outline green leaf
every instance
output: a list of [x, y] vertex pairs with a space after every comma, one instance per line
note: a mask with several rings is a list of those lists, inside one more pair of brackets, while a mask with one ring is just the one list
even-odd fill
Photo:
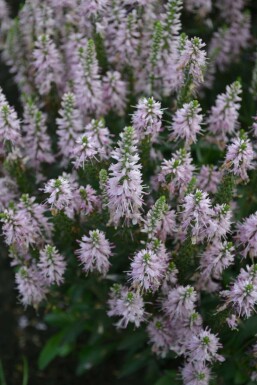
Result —
[[4, 371], [1, 359], [0, 362], [0, 385], [7, 385], [5, 378]]
[[23, 376], [22, 385], [28, 385], [29, 374], [29, 370], [27, 358], [25, 357], [23, 357]]
[[170, 372], [165, 372], [167, 373], [154, 384], [155, 385], [174, 385], [178, 384], [177, 379], [177, 373], [174, 371], [168, 371]]
[[94, 346], [86, 346], [80, 353], [79, 363], [77, 367], [76, 373], [77, 375], [81, 375], [84, 371], [91, 369], [92, 367], [100, 364], [113, 349], [114, 345], [98, 346], [92, 345]]
[[147, 365], [148, 359], [149, 359], [148, 355], [144, 352], [143, 354], [139, 354], [135, 355], [132, 357], [128, 358], [124, 365], [119, 373], [119, 378], [122, 378], [134, 373], [139, 369], [142, 368]]
[[47, 342], [40, 354], [38, 362], [39, 368], [41, 370], [45, 369], [50, 362], [59, 354], [60, 348], [61, 343], [63, 338], [63, 332], [62, 332], [55, 335], [47, 341]]
[[56, 326], [61, 327], [65, 326], [73, 321], [73, 320], [70, 314], [69, 313], [57, 312], [56, 313], [52, 313], [48, 314], [45, 316], [45, 320], [48, 324]]
[[118, 346], [118, 350], [127, 350], [129, 349], [136, 350], [140, 347], [144, 346], [147, 340], [146, 335], [144, 332], [138, 331], [134, 331], [134, 332], [130, 334], [126, 337], [122, 339]]

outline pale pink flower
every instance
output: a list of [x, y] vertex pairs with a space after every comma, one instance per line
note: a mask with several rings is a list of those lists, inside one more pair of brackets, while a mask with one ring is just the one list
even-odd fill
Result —
[[39, 261], [38, 266], [46, 283], [49, 285], [55, 284], [60, 285], [64, 280], [64, 273], [66, 269], [66, 263], [63, 256], [61, 255], [55, 247], [50, 245], [46, 245], [44, 249], [40, 251]]
[[123, 79], [122, 81], [121, 73], [117, 71], [107, 71], [106, 75], [103, 78], [103, 97], [106, 104], [107, 110], [112, 110], [116, 112], [119, 116], [123, 116], [126, 108], [127, 98], [127, 84]]
[[99, 13], [103, 12], [105, 8], [108, 3], [108, 0], [85, 0], [87, 1], [82, 1], [80, 5], [80, 12], [82, 12], [89, 17], [97, 15], [97, 13]]
[[182, 369], [181, 368], [181, 373], [184, 385], [209, 385], [209, 383], [211, 376], [210, 370], [206, 365], [204, 362], [198, 361], [200, 362], [186, 362]]
[[141, 211], [143, 203], [143, 192], [141, 168], [137, 147], [136, 148], [137, 142], [134, 127], [126, 127], [120, 135], [120, 139], [116, 148], [112, 153], [112, 157], [116, 162], [109, 167], [110, 175], [107, 182], [108, 206], [110, 214], [110, 222], [117, 226], [123, 218], [126, 225], [131, 223], [134, 224], [141, 220]]
[[[5, 147], [5, 151], [10, 151], [11, 148], [7, 149], [10, 145], [15, 146], [21, 146], [22, 142], [20, 124], [17, 114], [14, 109], [14, 108], [9, 105], [0, 87], [0, 145]], [[1, 151], [2, 153], [2, 148]]]
[[15, 199], [18, 195], [18, 187], [15, 180], [13, 180], [10, 176], [6, 175], [7, 176], [0, 177], [0, 189], [1, 193], [0, 200], [0, 212], [1, 212], [8, 207], [9, 203]]
[[76, 100], [83, 116], [93, 113], [97, 116], [101, 113], [102, 109], [103, 99], [103, 94], [102, 83], [99, 74], [99, 69], [98, 62], [96, 56], [94, 41], [90, 39], [85, 44], [78, 47], [75, 53], [77, 59], [73, 66], [74, 91], [76, 98]]
[[109, 242], [106, 238], [104, 232], [97, 230], [93, 230], [89, 232], [89, 236], [84, 235], [82, 238], [82, 241], [79, 241], [80, 247], [76, 252], [77, 255], [82, 265], [83, 271], [87, 272], [98, 271], [101, 275], [106, 275], [110, 267], [109, 259], [112, 254], [111, 249], [112, 248]]
[[255, 157], [252, 145], [250, 141], [245, 134], [241, 134], [240, 136], [232, 140], [232, 143], [228, 146], [225, 160], [229, 168], [230, 168], [234, 175], [239, 176], [243, 180], [248, 181], [249, 179], [248, 174], [247, 176], [247, 171], [255, 168], [253, 161]]
[[222, 242], [217, 240], [215, 240], [213, 244], [209, 245], [205, 251], [201, 256], [200, 263], [201, 276], [200, 279], [203, 277], [207, 277], [211, 276], [216, 279], [220, 279], [223, 271], [231, 265], [234, 261], [235, 256], [234, 253], [235, 250], [232, 243], [227, 241]]
[[224, 361], [224, 358], [216, 352], [222, 347], [217, 336], [212, 333], [206, 328], [199, 333], [193, 334], [190, 340], [188, 341], [186, 354], [190, 362], [205, 362]]
[[255, 213], [246, 218], [243, 223], [238, 225], [237, 230], [236, 238], [238, 242], [239, 246], [244, 246], [243, 255], [245, 257], [249, 254], [250, 257], [253, 258], [257, 257], [257, 213]]
[[197, 186], [208, 193], [210, 193], [215, 194], [221, 181], [222, 177], [222, 172], [218, 170], [216, 166], [207, 166], [203, 165], [200, 170], [199, 174], [197, 176]]
[[178, 67], [183, 69], [184, 73], [191, 75], [193, 84], [196, 88], [199, 84], [203, 83], [204, 78], [203, 78], [206, 67], [206, 52], [202, 49], [205, 47], [205, 43], [203, 43], [201, 39], [197, 37], [193, 37], [192, 40], [186, 39], [184, 46], [181, 51], [178, 61]]
[[81, 186], [78, 191], [79, 195], [78, 201], [77, 205], [78, 211], [82, 210], [81, 214], [89, 215], [95, 211], [99, 211], [101, 207], [101, 201], [97, 194], [96, 190], [94, 190], [89, 184], [85, 187]]
[[152, 351], [158, 355], [162, 356], [160, 357], [165, 357], [169, 351], [173, 341], [172, 335], [168, 321], [161, 317], [155, 317], [147, 326], [147, 330], [151, 345], [152, 345]]
[[168, 189], [171, 198], [178, 194], [182, 198], [192, 178], [195, 167], [193, 164], [193, 161], [189, 153], [182, 149], [176, 152], [170, 160], [164, 160], [161, 166], [161, 170], [158, 176], [159, 181], [163, 187]]
[[25, 134], [24, 141], [25, 146], [24, 146], [26, 154], [30, 161], [33, 167], [38, 168], [42, 162], [48, 163], [53, 163], [55, 159], [52, 152], [51, 147], [51, 140], [47, 132], [47, 115], [39, 110], [35, 103], [31, 100], [27, 100], [24, 106], [24, 111], [22, 129]]
[[147, 234], [148, 235], [148, 239], [152, 240], [161, 229], [163, 222], [165, 214], [168, 212], [168, 205], [167, 205], [165, 196], [161, 196], [153, 205], [149, 211], [148, 211], [145, 219], [144, 220], [144, 225], [141, 231]]
[[35, 82], [40, 94], [45, 95], [49, 93], [53, 84], [55, 83], [59, 89], [62, 87], [63, 71], [62, 61], [59, 53], [54, 43], [48, 34], [44, 34], [39, 36], [35, 44], [33, 55], [34, 60], [33, 65], [35, 69]]
[[91, 144], [92, 142], [92, 147], [95, 147], [96, 151], [97, 151], [101, 159], [108, 159], [110, 155], [111, 145], [110, 133], [109, 129], [105, 126], [105, 122], [104, 119], [99, 119], [97, 120], [93, 119], [85, 128], [85, 133], [89, 135], [88, 136], [90, 139]]
[[149, 138], [151, 142], [155, 142], [157, 139], [162, 127], [162, 120], [163, 112], [160, 102], [156, 102], [152, 97], [150, 98], [144, 98], [140, 99], [136, 107], [136, 111], [132, 114], [132, 123], [139, 141], [141, 141], [145, 138]]
[[49, 219], [45, 214], [47, 209], [44, 204], [37, 203], [35, 197], [31, 197], [27, 194], [22, 194], [20, 201], [17, 206], [18, 209], [23, 211], [25, 216], [30, 219], [32, 226], [34, 229], [35, 233], [37, 232], [44, 235], [44, 237], [41, 236], [39, 239], [40, 243], [44, 242], [46, 240], [51, 238], [53, 226]]
[[188, 12], [192, 12], [197, 14], [198, 15], [203, 18], [207, 16], [207, 14], [211, 12], [212, 8], [212, 0], [186, 0], [185, 3], [185, 8]]
[[63, 209], [71, 204], [73, 197], [73, 188], [70, 181], [67, 177], [61, 176], [59, 178], [50, 180], [46, 183], [43, 191], [47, 194], [51, 194], [49, 198], [47, 198], [47, 203], [58, 210], [63, 210]]
[[202, 241], [208, 237], [208, 232], [210, 225], [212, 221], [212, 217], [214, 213], [211, 207], [211, 202], [209, 197], [207, 193], [200, 190], [196, 190], [196, 192], [191, 194], [186, 195], [184, 199], [183, 210], [181, 216], [181, 228], [183, 232], [187, 232], [191, 235], [192, 243], [198, 243]]
[[109, 308], [108, 315], [121, 317], [119, 321], [116, 324], [117, 328], [126, 328], [129, 322], [134, 323], [135, 327], [139, 327], [141, 323], [145, 320], [144, 302], [142, 297], [138, 291], [132, 291], [125, 287], [115, 285], [111, 292], [110, 298], [108, 302]]
[[112, 34], [112, 39], [108, 40], [109, 46], [107, 48], [108, 56], [112, 62], [116, 62], [116, 64], [119, 68], [125, 65], [134, 66], [138, 63], [138, 58], [137, 53], [140, 42], [139, 22], [136, 9], [132, 9], [128, 14], [123, 6], [123, 9], [120, 9], [120, 14], [116, 14], [115, 9], [112, 9], [113, 16], [116, 20], [113, 22], [110, 20], [109, 22], [111, 31], [107, 31]]
[[131, 269], [128, 275], [131, 279], [134, 286], [139, 287], [147, 291], [149, 290], [154, 292], [158, 289], [162, 281], [165, 268], [165, 261], [156, 253], [149, 249], [145, 249], [136, 253], [131, 264]]
[[197, 299], [197, 294], [192, 286], [187, 285], [186, 287], [182, 286], [178, 286], [170, 290], [167, 297], [163, 302], [163, 308], [165, 312], [170, 319], [182, 319], [187, 317], [193, 312], [195, 307], [195, 303]]
[[59, 117], [56, 119], [58, 140], [58, 146], [62, 154], [66, 158], [65, 161], [69, 159], [79, 134], [81, 134], [83, 130], [83, 124], [81, 115], [76, 105], [75, 98], [74, 94], [70, 93], [64, 94], [62, 99], [61, 108], [59, 111]]
[[171, 132], [170, 139], [173, 140], [173, 139], [178, 140], [178, 139], [185, 140], [185, 145], [188, 146], [196, 142], [196, 138], [197, 134], [201, 132], [201, 125], [203, 120], [203, 116], [201, 113], [201, 108], [198, 102], [196, 100], [189, 103], [185, 103], [182, 108], [178, 109], [175, 114], [173, 118], [173, 122], [171, 128]]
[[257, 138], [257, 116], [256, 116], [253, 118], [254, 120], [252, 127], [254, 137]]
[[236, 315], [234, 314], [233, 313], [230, 317], [226, 318], [226, 321], [228, 325], [231, 330], [238, 330], [238, 319]]
[[168, 236], [169, 237], [170, 237], [175, 234], [177, 229], [176, 218], [176, 214], [174, 210], [169, 210], [168, 206], [164, 213], [163, 213], [161, 221], [157, 227], [157, 234], [160, 239], [165, 242]]
[[78, 138], [70, 153], [70, 157], [74, 159], [73, 163], [75, 168], [77, 169], [81, 167], [84, 168], [86, 162], [91, 161], [96, 159], [98, 154], [97, 148], [97, 144], [95, 140], [90, 134], [86, 133], [78, 137]]
[[214, 206], [212, 219], [209, 224], [208, 233], [208, 235], [209, 239], [214, 238], [216, 239], [225, 238], [228, 232], [229, 233], [230, 232], [230, 228], [232, 223], [231, 219], [232, 217], [232, 213], [228, 204], [222, 204], [220, 205], [218, 204]]
[[26, 250], [30, 247], [28, 246], [35, 244], [40, 236], [39, 227], [34, 227], [29, 217], [24, 210], [18, 210], [15, 208], [10, 208], [5, 210], [1, 215], [1, 222], [3, 222], [2, 229], [6, 244], [10, 246], [12, 245]]
[[22, 304], [26, 307], [29, 305], [38, 306], [41, 301], [45, 299], [45, 297], [47, 290], [45, 283], [40, 271], [34, 266], [28, 267], [22, 266], [16, 274], [15, 278], [17, 286], [19, 293], [19, 297]]
[[226, 305], [231, 305], [234, 310], [238, 316], [240, 316], [248, 318], [252, 315], [255, 310], [255, 306], [257, 303], [257, 286], [256, 277], [252, 275], [252, 271], [250, 268], [248, 271], [241, 269], [239, 275], [231, 286], [229, 290], [224, 290], [226, 291], [221, 292], [221, 296], [225, 298], [226, 302]]
[[165, 274], [161, 288], [163, 294], [169, 295], [168, 294], [172, 287], [176, 286], [178, 282], [178, 270], [176, 267], [175, 263], [171, 260], [172, 261], [169, 261], [167, 269], [166, 268]]
[[226, 142], [228, 133], [230, 135], [234, 133], [238, 125], [238, 121], [241, 98], [240, 93], [241, 95], [242, 90], [240, 82], [236, 81], [229, 86], [226, 86], [226, 92], [218, 95], [215, 105], [211, 109], [210, 114], [207, 120], [209, 130], [212, 134], [216, 136], [220, 136], [222, 140]]

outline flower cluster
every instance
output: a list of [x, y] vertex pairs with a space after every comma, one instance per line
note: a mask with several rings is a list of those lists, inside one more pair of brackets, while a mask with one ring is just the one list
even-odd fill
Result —
[[[120, 349], [116, 342], [110, 343], [112, 318], [117, 329], [128, 328], [128, 334], [144, 330], [142, 339], [148, 338], [153, 353], [161, 357], [181, 357], [173, 365], [179, 373], [184, 385], [208, 385], [213, 378], [216, 383], [230, 383], [219, 374], [219, 367], [232, 357], [233, 344], [227, 348], [223, 330], [234, 333], [257, 310], [257, 239], [256, 184], [257, 117], [256, 107], [251, 101], [257, 98], [257, 64], [248, 67], [253, 76], [231, 73], [226, 83], [217, 88], [214, 79], [240, 57], [242, 49], [248, 46], [249, 52], [244, 58], [254, 58], [249, 17], [243, 0], [184, 0], [132, 0], [62, 0], [25, 0], [16, 19], [11, 18], [5, 0], [0, 0], [0, 50], [19, 92], [17, 101], [5, 87], [0, 88], [0, 212], [1, 231], [15, 274], [19, 300], [24, 306], [45, 307], [46, 311], [72, 312], [67, 322], [76, 322], [75, 335], [80, 328], [97, 334], [92, 337], [93, 344], [103, 344]], [[206, 32], [207, 40], [192, 35], [193, 27], [184, 31], [181, 20], [189, 18]], [[75, 346], [72, 341], [60, 351], [65, 354]], [[101, 358], [110, 352], [99, 347]], [[250, 363], [253, 380], [257, 376]], [[120, 329], [117, 339], [125, 335]], [[251, 352], [256, 356], [256, 344]], [[248, 88], [248, 77], [253, 80]]]

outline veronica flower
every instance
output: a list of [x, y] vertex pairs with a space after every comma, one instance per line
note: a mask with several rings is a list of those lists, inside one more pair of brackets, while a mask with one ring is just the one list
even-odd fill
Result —
[[238, 225], [237, 230], [236, 238], [238, 242], [239, 246], [244, 246], [243, 255], [245, 257], [249, 254], [251, 258], [257, 257], [257, 213], [255, 213], [246, 218], [243, 223]]
[[[129, 13], [125, 12], [121, 14], [121, 18], [117, 14], [117, 27], [113, 32], [113, 39], [110, 43], [110, 47], [107, 48], [110, 53], [110, 57], [111, 61], [117, 61], [117, 56], [119, 58], [118, 64], [126, 64], [134, 66], [138, 62], [137, 55], [137, 50], [139, 45], [139, 41], [140, 35], [138, 23], [138, 18], [136, 9], [132, 9]], [[121, 65], [118, 66], [121, 67]]]
[[129, 322], [134, 323], [135, 327], [139, 327], [141, 323], [145, 320], [145, 316], [144, 303], [143, 299], [138, 291], [136, 292], [128, 289], [128, 288], [115, 285], [111, 292], [110, 298], [108, 302], [109, 308], [108, 315], [121, 317], [119, 321], [115, 324], [119, 328], [126, 328]]
[[141, 141], [148, 136], [151, 142], [155, 142], [161, 130], [162, 126], [162, 120], [163, 112], [160, 102], [156, 102], [152, 97], [150, 98], [144, 98], [140, 99], [136, 107], [136, 110], [132, 116], [132, 123], [139, 141]]
[[43, 281], [41, 273], [35, 266], [27, 267], [24, 266], [17, 272], [15, 278], [20, 299], [22, 303], [25, 307], [29, 305], [37, 306], [45, 297], [47, 291], [44, 280]]
[[158, 235], [158, 239], [159, 237], [162, 241], [166, 241], [167, 237], [173, 235], [176, 231], [177, 226], [176, 223], [176, 214], [174, 210], [170, 210], [169, 207], [167, 207], [162, 216], [162, 217], [161, 221], [157, 227], [158, 229], [157, 231]]
[[234, 253], [235, 250], [232, 243], [226, 241], [222, 242], [217, 240], [209, 246], [202, 255], [200, 261], [201, 279], [205, 277], [209, 277], [210, 275], [216, 279], [220, 279], [223, 271], [227, 268], [233, 263], [235, 258]]
[[204, 362], [198, 361], [200, 362], [186, 362], [186, 363], [181, 370], [182, 379], [184, 385], [208, 385], [211, 377], [210, 370], [206, 365]]
[[21, 146], [22, 144], [21, 131], [20, 126], [20, 122], [14, 109], [8, 103], [3, 93], [0, 87], [0, 141], [1, 147], [5, 146], [6, 151], [10, 145], [15, 146]]
[[199, 84], [203, 83], [203, 77], [206, 67], [206, 53], [203, 49], [205, 45], [200, 38], [195, 37], [190, 40], [186, 39], [185, 43], [180, 53], [178, 64], [179, 68], [183, 69], [184, 75], [186, 74], [190, 76], [194, 87], [200, 86]]
[[198, 334], [194, 334], [188, 342], [186, 355], [188, 356], [189, 361], [198, 362], [212, 362], [217, 360], [220, 361], [224, 361], [224, 358], [216, 352], [222, 347], [217, 336], [212, 333], [207, 329], [202, 331]]
[[181, 109], [177, 110], [173, 118], [173, 122], [171, 127], [171, 131], [170, 140], [174, 139], [176, 140], [180, 139], [185, 140], [185, 145], [188, 146], [191, 144], [196, 142], [196, 136], [201, 130], [201, 124], [203, 119], [203, 115], [201, 113], [201, 107], [197, 101], [193, 101], [189, 103], [185, 103]]
[[164, 43], [164, 50], [169, 44], [169, 49], [167, 49], [171, 52], [174, 47], [176, 46], [174, 43], [177, 39], [179, 35], [180, 31], [182, 27], [180, 17], [181, 19], [182, 1], [180, 0], [168, 0], [164, 5], [164, 10], [166, 11], [161, 14], [161, 19], [163, 23], [164, 27], [164, 40], [163, 45]]
[[108, 158], [110, 154], [111, 144], [110, 134], [109, 129], [105, 126], [105, 122], [103, 118], [97, 120], [93, 119], [85, 128], [85, 131], [89, 136], [91, 140], [98, 152], [101, 159], [106, 159]]
[[[4, 36], [9, 29], [11, 24], [10, 14], [10, 10], [5, 0], [0, 0], [0, 28], [3, 35]], [[3, 42], [1, 37], [1, 46]]]
[[237, 62], [240, 56], [241, 51], [246, 48], [249, 44], [251, 36], [250, 30], [251, 28], [251, 21], [248, 13], [238, 9], [234, 12], [237, 5], [243, 6], [241, 1], [232, 2], [225, 1], [222, 6], [220, 1], [217, 5], [222, 7], [226, 2], [227, 11], [223, 12], [223, 15], [226, 25], [221, 27], [214, 33], [209, 45], [209, 57], [213, 58], [214, 70], [216, 65], [219, 70], [224, 71], [233, 62]]
[[221, 181], [222, 177], [222, 172], [217, 169], [217, 167], [213, 166], [204, 166], [206, 165], [202, 166], [198, 175], [197, 176], [197, 186], [208, 193], [210, 193], [215, 194]]
[[185, 3], [185, 8], [188, 12], [192, 12], [197, 14], [198, 15], [203, 18], [206, 17], [207, 14], [211, 12], [212, 8], [212, 0], [186, 0]]
[[47, 198], [47, 203], [51, 205], [52, 208], [56, 208], [58, 210], [62, 210], [70, 204], [71, 204], [73, 197], [73, 189], [70, 182], [68, 178], [60, 176], [59, 178], [50, 180], [46, 183], [43, 191], [48, 194], [50, 194], [50, 198]]
[[182, 231], [190, 231], [191, 237], [193, 243], [198, 243], [208, 236], [208, 229], [211, 223], [213, 214], [213, 210], [211, 207], [211, 203], [210, 199], [206, 193], [201, 191], [202, 190], [198, 190], [193, 194], [189, 194], [184, 198], [183, 211], [182, 210], [181, 225]]
[[107, 110], [112, 110], [116, 112], [119, 116], [123, 116], [126, 108], [127, 96], [127, 83], [123, 80], [122, 80], [120, 72], [116, 71], [107, 71], [106, 75], [103, 78], [103, 97], [107, 106]]
[[111, 246], [109, 242], [105, 237], [104, 233], [98, 230], [94, 230], [89, 232], [89, 236], [83, 236], [80, 242], [80, 249], [76, 251], [76, 253], [82, 265], [83, 269], [86, 273], [90, 271], [91, 272], [95, 270], [102, 274], [102, 275], [106, 275], [110, 267], [109, 259], [112, 254], [111, 250]]
[[1, 215], [1, 221], [3, 224], [2, 229], [6, 244], [15, 246], [15, 247], [27, 250], [29, 246], [35, 244], [37, 240], [40, 235], [39, 230], [39, 226], [34, 227], [29, 217], [24, 210], [19, 210], [16, 208], [10, 208], [5, 210]]
[[231, 330], [238, 330], [238, 319], [235, 314], [232, 314], [230, 317], [226, 318], [226, 321], [228, 325]]
[[105, 169], [101, 169], [99, 173], [99, 185], [101, 193], [102, 203], [103, 208], [106, 208], [108, 205], [108, 197], [107, 190], [108, 174], [106, 170]]
[[192, 165], [193, 161], [189, 153], [182, 149], [176, 152], [170, 160], [164, 160], [161, 166], [161, 170], [158, 176], [159, 181], [163, 187], [168, 189], [171, 197], [179, 193], [180, 197], [182, 198], [187, 188], [189, 183], [192, 179], [195, 168], [193, 164]]
[[24, 142], [27, 155], [31, 162], [34, 167], [38, 168], [42, 162], [49, 163], [54, 163], [54, 157], [51, 150], [51, 141], [49, 136], [47, 132], [47, 116], [39, 110], [35, 104], [32, 100], [28, 100], [25, 104], [24, 108], [23, 123], [22, 127], [25, 134]]
[[242, 90], [240, 82], [236, 81], [229, 86], [226, 86], [226, 93], [218, 95], [215, 105], [211, 109], [210, 114], [207, 120], [208, 127], [210, 132], [214, 135], [218, 135], [223, 141], [227, 142], [226, 136], [229, 134], [233, 134], [238, 124], [238, 120], [241, 98], [240, 93], [241, 95]]
[[197, 295], [193, 287], [188, 285], [187, 287], [182, 286], [178, 286], [170, 290], [167, 297], [164, 301], [162, 306], [165, 312], [169, 318], [173, 319], [181, 319], [185, 318], [189, 316], [189, 314], [193, 312], [195, 307], [195, 303], [197, 299]]
[[1, 212], [8, 207], [9, 203], [9, 202], [14, 201], [14, 200], [18, 195], [18, 187], [15, 181], [16, 180], [10, 179], [12, 178], [7, 175], [6, 176], [0, 177], [0, 189], [1, 193], [0, 200], [0, 212]]
[[161, 228], [164, 217], [168, 210], [168, 205], [166, 204], [166, 200], [164, 196], [162, 196], [157, 200], [153, 206], [148, 212], [144, 221], [144, 227], [142, 228], [142, 232], [147, 233], [149, 239], [152, 239], [160, 229]]
[[122, 218], [124, 219], [126, 224], [130, 223], [135, 224], [141, 219], [141, 210], [143, 203], [143, 193], [141, 167], [139, 163], [139, 158], [137, 148], [136, 146], [137, 142], [135, 134], [135, 130], [131, 127], [126, 127], [120, 137], [117, 148], [112, 153], [112, 158], [117, 162], [109, 167], [110, 175], [107, 184], [107, 192], [109, 201], [108, 205], [110, 214], [110, 222], [117, 226]]
[[83, 124], [81, 115], [76, 105], [75, 98], [74, 94], [70, 93], [64, 94], [62, 99], [61, 108], [59, 111], [59, 116], [56, 120], [57, 125], [58, 129], [57, 128], [58, 142], [58, 146], [61, 152], [64, 157], [69, 158], [70, 156], [79, 134], [81, 134], [83, 130]]
[[252, 126], [253, 134], [256, 139], [257, 135], [257, 116], [256, 116], [252, 119], [254, 119], [253, 125]]
[[170, 95], [171, 91], [175, 89], [177, 84], [180, 83], [182, 76], [178, 76], [177, 65], [178, 54], [177, 53], [177, 49], [179, 38], [179, 34], [182, 27], [181, 22], [182, 0], [168, 0], [163, 6], [163, 11], [160, 16], [160, 20], [155, 23], [152, 40], [151, 55], [150, 59], [152, 70], [151, 78], [155, 81], [152, 81], [152, 88], [158, 86], [158, 91], [166, 96]]
[[35, 233], [39, 233], [44, 235], [44, 240], [41, 236], [41, 242], [51, 238], [53, 226], [48, 217], [45, 216], [46, 209], [45, 205], [36, 202], [36, 197], [31, 197], [27, 194], [23, 194], [20, 199], [20, 201], [17, 206], [18, 209], [23, 212], [25, 217], [30, 219], [30, 221]]
[[233, 309], [238, 316], [242, 316], [248, 318], [253, 314], [255, 306], [257, 303], [257, 284], [255, 275], [251, 274], [254, 272], [250, 269], [247, 270], [241, 269], [239, 274], [235, 281], [231, 286], [229, 290], [224, 290], [226, 291], [221, 292], [222, 297], [224, 297], [226, 301], [226, 306], [231, 305]]
[[131, 269], [129, 275], [135, 287], [140, 287], [145, 290], [156, 291], [160, 285], [162, 280], [165, 268], [165, 262], [155, 253], [151, 250], [145, 249], [136, 253], [131, 264]]
[[89, 17], [93, 15], [97, 15], [97, 13], [99, 13], [103, 12], [108, 2], [108, 0], [87, 0], [89, 1], [85, 1], [81, 2], [80, 11], [83, 11]]
[[232, 213], [228, 204], [222, 204], [220, 205], [218, 204], [214, 206], [212, 219], [209, 224], [208, 233], [208, 237], [217, 239], [226, 237], [227, 234], [230, 230]]
[[77, 63], [75, 63], [73, 67], [74, 89], [74, 94], [75, 92], [77, 102], [82, 113], [85, 115], [89, 113], [93, 113], [97, 115], [102, 111], [102, 99], [103, 95], [102, 90], [102, 84], [99, 75], [99, 71], [98, 62], [96, 57], [95, 46], [93, 40], [88, 40], [85, 47], [81, 45], [77, 50]]
[[252, 145], [250, 141], [244, 133], [238, 137], [232, 140], [232, 143], [228, 146], [225, 160], [227, 164], [231, 167], [233, 174], [240, 177], [243, 181], [248, 181], [247, 171], [254, 168], [253, 158], [254, 160], [255, 156]]
[[100, 198], [97, 196], [97, 192], [89, 185], [85, 186], [87, 187], [81, 186], [78, 191], [79, 195], [78, 204], [78, 211], [82, 210], [82, 214], [89, 215], [96, 210], [100, 210], [101, 204]]
[[46, 245], [44, 249], [40, 250], [40, 254], [38, 266], [44, 278], [46, 283], [49, 285], [55, 284], [60, 285], [64, 280], [64, 273], [66, 269], [66, 263], [63, 256], [59, 254], [58, 250], [54, 246]]
[[165, 274], [162, 285], [161, 289], [163, 293], [164, 294], [168, 295], [168, 294], [171, 289], [172, 288], [177, 285], [178, 281], [178, 270], [174, 262], [171, 259], [171, 262], [170, 260], [166, 269]]
[[48, 35], [44, 33], [44, 35], [39, 36], [34, 48], [33, 55], [34, 60], [33, 65], [36, 71], [35, 76], [35, 82], [39, 91], [40, 95], [45, 95], [49, 93], [51, 89], [53, 83], [55, 83], [59, 89], [62, 85], [63, 73], [62, 61], [59, 53], [54, 43]]
[[80, 168], [80, 167], [84, 168], [86, 162], [90, 161], [95, 160], [98, 153], [97, 148], [97, 144], [95, 140], [90, 134], [86, 133], [79, 136], [72, 150], [71, 151], [71, 158], [75, 159], [73, 163], [76, 169]]
[[158, 355], [162, 356], [160, 357], [165, 357], [169, 351], [171, 346], [172, 346], [173, 340], [171, 331], [168, 322], [164, 318], [160, 317], [155, 317], [147, 326], [147, 331], [152, 347], [152, 351]]

